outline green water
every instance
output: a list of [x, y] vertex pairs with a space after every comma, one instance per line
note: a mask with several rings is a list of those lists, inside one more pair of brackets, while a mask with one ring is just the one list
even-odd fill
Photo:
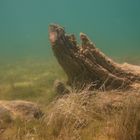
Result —
[[104, 51], [107, 54], [114, 57], [139, 57], [140, 53], [140, 0], [0, 0], [0, 56], [1, 60], [10, 58], [10, 59], [14, 58], [18, 59], [24, 57], [41, 57], [52, 56], [52, 54], [49, 43], [48, 38], [48, 25], [51, 23], [57, 23], [64, 26], [68, 30], [66, 31], [74, 33], [78, 36], [79, 32], [84, 32], [89, 35], [92, 40], [96, 43], [97, 47]]

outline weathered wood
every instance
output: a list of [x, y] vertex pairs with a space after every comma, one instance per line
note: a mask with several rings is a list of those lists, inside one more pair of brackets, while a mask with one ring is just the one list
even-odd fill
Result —
[[49, 37], [53, 52], [59, 63], [66, 73], [68, 77], [68, 84], [77, 88], [88, 84], [92, 84], [96, 88], [114, 89], [123, 88], [129, 87], [132, 83], [136, 81], [140, 81], [140, 75], [138, 72], [137, 74], [132, 72], [128, 69], [124, 69], [121, 65], [115, 62], [104, 54], [99, 50], [96, 48], [95, 44], [91, 41], [90, 40], [86, 34], [80, 33], [81, 45], [78, 44], [74, 35], [67, 35], [65, 32], [64, 28], [54, 24], [49, 26]]

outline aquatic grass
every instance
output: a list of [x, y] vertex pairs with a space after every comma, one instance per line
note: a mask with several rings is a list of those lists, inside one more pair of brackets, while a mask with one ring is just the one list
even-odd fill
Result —
[[60, 98], [55, 99], [49, 105], [44, 108], [45, 114], [40, 120], [22, 121], [20, 119], [16, 119], [5, 131], [2, 135], [8, 140], [8, 136], [12, 140], [51, 140], [49, 139], [58, 140], [120, 140], [120, 139], [124, 140], [128, 139], [129, 140], [139, 140], [139, 131], [140, 133], [139, 124], [139, 116], [140, 110], [138, 109], [140, 105], [140, 98], [139, 94], [134, 91], [133, 90], [133, 94], [115, 91], [108, 92], [90, 91], [85, 90], [81, 92], [71, 91], [71, 93]]
[[[15, 121], [1, 124], [2, 128], [0, 131], [0, 139], [5, 140], [71, 140], [127, 140], [138, 140], [140, 131], [139, 126], [139, 115], [140, 111], [138, 108], [140, 105], [140, 100], [139, 91], [129, 91], [125, 92], [117, 91], [89, 91], [87, 88], [80, 90], [71, 89], [69, 94], [59, 97], [53, 90], [53, 82], [57, 79], [64, 81], [66, 77], [62, 70], [59, 66], [54, 60], [46, 62], [45, 60], [33, 60], [25, 61], [8, 64], [4, 64], [0, 69], [0, 77], [4, 80], [0, 82], [0, 100], [12, 100], [21, 99], [33, 101], [39, 103], [46, 114], [39, 120], [24, 121], [17, 118]], [[5, 117], [7, 122], [9, 118]], [[4, 75], [4, 73], [8, 73]], [[132, 139], [132, 135], [134, 139]]]
[[140, 138], [140, 102], [139, 98], [138, 98], [134, 96], [129, 99], [128, 98], [126, 104], [118, 115], [116, 115], [114, 123], [114, 130], [115, 140], [139, 140]]
[[[113, 140], [118, 140], [122, 134], [121, 128], [124, 131], [128, 129], [127, 125], [123, 125], [122, 121], [126, 121], [131, 124], [132, 124], [129, 131], [133, 132], [134, 128], [137, 124], [139, 118], [138, 116], [133, 126], [132, 116], [133, 118], [133, 113], [128, 112], [134, 112], [138, 114], [139, 110], [135, 111], [139, 105], [140, 101], [135, 99], [139, 97], [139, 95], [134, 93], [135, 100], [133, 97], [133, 94], [127, 96], [125, 95], [129, 93], [114, 92], [116, 91], [108, 92], [101, 92], [95, 91], [90, 94], [88, 91], [78, 93], [73, 91], [68, 95], [64, 95], [63, 97], [56, 99], [44, 109], [46, 115], [42, 119], [38, 120], [33, 120], [30, 122], [25, 122], [17, 119], [3, 134], [5, 136], [10, 138], [10, 140], [26, 140], [26, 139], [30, 140], [34, 139], [35, 140], [51, 140], [49, 139], [60, 140], [62, 139], [67, 140], [71, 140], [75, 139], [84, 140]], [[137, 103], [137, 107], [132, 108], [134, 101], [136, 105]], [[133, 102], [129, 102], [131, 97]], [[127, 113], [127, 119], [125, 118]], [[119, 138], [115, 137], [118, 136]], [[128, 134], [130, 133], [125, 133]]]
[[47, 61], [44, 59], [39, 60], [41, 59], [26, 60], [25, 58], [25, 60], [8, 63], [1, 65], [0, 70], [0, 79], [1, 77], [0, 86], [0, 99], [2, 100], [9, 99], [7, 100], [21, 99], [35, 101], [40, 102], [37, 100], [39, 100], [44, 103], [51, 101], [51, 100], [55, 95], [55, 93], [53, 91], [53, 82], [57, 79], [65, 80], [65, 75], [61, 68], [60, 67], [56, 62], [55, 60], [47, 60]]

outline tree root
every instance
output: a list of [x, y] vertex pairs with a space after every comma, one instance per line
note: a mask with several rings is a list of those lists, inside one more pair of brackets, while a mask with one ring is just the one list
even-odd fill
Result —
[[[124, 68], [124, 65], [119, 64], [115, 62], [104, 54], [99, 50], [96, 47], [94, 43], [90, 40], [86, 34], [82, 33], [80, 33], [81, 45], [78, 44], [74, 35], [67, 35], [65, 32], [64, 28], [54, 24], [49, 26], [49, 37], [53, 52], [59, 63], [67, 75], [68, 79], [68, 84], [77, 88], [80, 88], [87, 85], [91, 84], [95, 88], [100, 89], [104, 88], [105, 89], [122, 89], [131, 87], [131, 85], [135, 82], [140, 82], [140, 72], [136, 72], [134, 73], [132, 69], [126, 68]], [[138, 67], [138, 70], [140, 70], [140, 67], [136, 66], [132, 67]]]

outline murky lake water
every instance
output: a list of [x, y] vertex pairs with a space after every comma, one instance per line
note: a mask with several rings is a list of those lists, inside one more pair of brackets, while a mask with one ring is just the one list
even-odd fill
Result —
[[140, 7], [139, 9], [140, 1], [138, 0], [0, 0], [0, 54], [1, 60], [10, 58], [10, 59], [14, 58], [18, 59], [24, 57], [43, 57], [52, 56], [52, 54], [49, 43], [48, 38], [48, 25], [51, 23], [57, 23], [65, 27], [68, 32], [74, 33], [78, 36], [80, 32], [85, 32], [95, 42], [97, 47], [104, 51], [107, 54], [113, 57], [124, 58], [139, 58], [140, 52]]

